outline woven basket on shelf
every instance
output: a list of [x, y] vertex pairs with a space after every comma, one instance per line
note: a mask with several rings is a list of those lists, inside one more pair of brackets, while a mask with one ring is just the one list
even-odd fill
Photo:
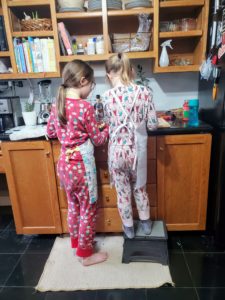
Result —
[[48, 30], [52, 30], [52, 26], [51, 19], [45, 18], [41, 18], [43, 19], [38, 19], [22, 20], [20, 21], [21, 27], [21, 31], [39, 31]]

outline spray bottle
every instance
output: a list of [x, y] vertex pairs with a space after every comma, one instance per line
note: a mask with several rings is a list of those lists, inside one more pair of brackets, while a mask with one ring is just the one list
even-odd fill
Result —
[[166, 41], [161, 44], [162, 50], [159, 62], [160, 67], [165, 67], [169, 66], [169, 58], [166, 47], [171, 47], [169, 48], [173, 49], [171, 45], [172, 40], [171, 39]]

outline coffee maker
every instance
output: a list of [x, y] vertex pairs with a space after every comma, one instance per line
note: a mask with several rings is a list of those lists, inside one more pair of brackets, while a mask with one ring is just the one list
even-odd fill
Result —
[[19, 97], [0, 97], [0, 132], [2, 133], [12, 128], [19, 126], [24, 125], [24, 121], [23, 121], [21, 105]]

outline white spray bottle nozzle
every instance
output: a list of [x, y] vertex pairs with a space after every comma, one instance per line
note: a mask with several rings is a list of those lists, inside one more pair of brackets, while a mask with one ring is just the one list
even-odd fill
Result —
[[171, 45], [172, 40], [170, 39], [171, 40], [167, 40], [161, 44], [161, 47], [171, 47], [169, 48], [173, 49]]

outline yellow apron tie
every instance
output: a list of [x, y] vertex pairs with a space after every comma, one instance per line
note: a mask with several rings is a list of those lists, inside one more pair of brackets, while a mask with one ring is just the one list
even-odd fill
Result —
[[68, 163], [70, 159], [72, 154], [75, 152], [79, 151], [79, 147], [74, 147], [76, 148], [68, 149], [67, 149], [65, 153], [66, 159], [65, 159], [67, 163]]

